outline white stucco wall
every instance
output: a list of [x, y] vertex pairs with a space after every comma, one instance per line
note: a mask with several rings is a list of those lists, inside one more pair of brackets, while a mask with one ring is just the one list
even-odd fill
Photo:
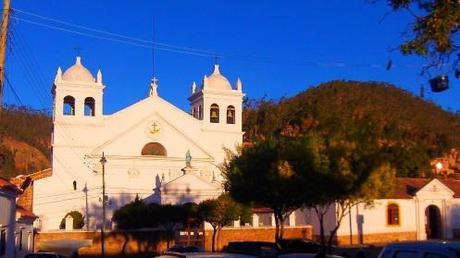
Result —
[[[210, 90], [200, 93], [202, 103], [214, 102], [221, 107], [219, 124], [209, 123], [209, 106], [204, 106], [203, 113], [206, 119], [200, 121], [155, 94], [144, 99], [111, 115], [103, 115], [102, 109], [104, 84], [97, 82], [65, 82], [58, 73], [55, 82], [55, 105], [53, 142], [52, 177], [37, 180], [34, 185], [34, 213], [39, 216], [42, 231], [58, 229], [61, 220], [68, 211], [76, 210], [87, 216], [90, 228], [96, 227], [101, 222], [101, 189], [102, 185], [100, 155], [104, 152], [107, 159], [106, 168], [106, 193], [110, 201], [107, 207], [107, 218], [111, 219], [112, 211], [133, 200], [136, 195], [149, 201], [163, 201], [167, 203], [182, 202], [186, 200], [198, 201], [215, 197], [219, 194], [222, 178], [219, 168], [225, 157], [224, 147], [234, 150], [236, 146], [242, 143], [241, 119], [243, 92], [235, 90]], [[159, 187], [182, 176], [185, 165], [185, 155], [189, 150], [192, 158], [193, 173], [205, 181], [206, 187], [191, 181], [188, 188], [179, 193], [172, 193], [168, 196], [158, 197]], [[168, 153], [166, 157], [141, 155], [142, 148], [149, 142], [157, 142], [163, 145]], [[76, 98], [76, 111], [75, 116], [62, 115], [62, 100], [67, 94]], [[96, 101], [96, 115], [92, 117], [84, 116], [82, 102], [85, 97], [93, 97]], [[226, 124], [225, 114], [227, 105], [233, 105], [236, 110], [236, 124]], [[161, 129], [157, 132], [150, 133], [154, 123]], [[72, 189], [74, 180], [77, 184], [77, 190]]]
[[[350, 213], [343, 219], [340, 227], [337, 233], [340, 236], [349, 236], [351, 232], [353, 235], [386, 233], [409, 232], [416, 232], [416, 220], [414, 215], [416, 211], [415, 202], [413, 199], [381, 199], [374, 201], [373, 205], [360, 204], [352, 208]], [[390, 204], [397, 204], [399, 207], [399, 225], [388, 225], [387, 220], [387, 206]]]
[[5, 258], [14, 257], [15, 246], [14, 237], [15, 226], [16, 206], [15, 199], [16, 201], [16, 195], [11, 193], [10, 191], [5, 191], [0, 188], [0, 230], [6, 230], [6, 251], [4, 256], [0, 256]]

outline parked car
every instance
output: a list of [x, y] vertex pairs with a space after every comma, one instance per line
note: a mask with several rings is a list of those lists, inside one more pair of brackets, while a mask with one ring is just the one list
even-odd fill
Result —
[[344, 257], [336, 255], [331, 255], [327, 254], [324, 256], [322, 256], [317, 253], [291, 253], [287, 254], [283, 254], [278, 256], [278, 258], [344, 258]]
[[279, 242], [279, 244], [281, 248], [282, 253], [318, 253], [320, 250], [321, 246], [319, 243], [312, 241], [299, 238], [294, 238], [296, 239], [284, 239]]
[[210, 253], [200, 252], [186, 253], [170, 252], [166, 252], [166, 253], [160, 256], [156, 256], [159, 258], [256, 258], [257, 256], [246, 255], [242, 254], [228, 253]]
[[167, 252], [171, 252], [184, 253], [189, 253], [204, 252], [204, 250], [202, 247], [196, 246], [183, 246], [177, 245], [167, 249], [166, 253]]
[[36, 253], [32, 253], [28, 254], [23, 258], [66, 258], [66, 256], [64, 256], [57, 254], [53, 252], [38, 252]]
[[413, 241], [411, 242], [403, 242], [393, 243], [389, 244], [383, 248], [378, 257], [379, 258], [460, 258], [460, 242], [448, 241]]
[[243, 241], [241, 242], [229, 242], [227, 246], [223, 250], [224, 252], [236, 254], [242, 254], [265, 258], [276, 258], [281, 252], [280, 246], [275, 243], [259, 241]]

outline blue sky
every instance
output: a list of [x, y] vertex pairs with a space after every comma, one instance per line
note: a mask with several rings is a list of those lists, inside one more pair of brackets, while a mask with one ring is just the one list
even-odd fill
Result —
[[[239, 75], [243, 83], [243, 90], [249, 98], [292, 96], [322, 82], [339, 79], [370, 81], [387, 81], [418, 95], [421, 83], [425, 87], [426, 97], [447, 109], [458, 110], [460, 106], [457, 100], [458, 89], [452, 75], [450, 91], [436, 94], [430, 93], [427, 81], [428, 75], [418, 76], [424, 62], [422, 58], [402, 56], [397, 50], [411, 17], [404, 13], [392, 13], [384, 0], [371, 5], [368, 0], [290, 1], [235, 0], [231, 1], [182, 1], [178, 0], [162, 1], [137, 1], [43, 0], [39, 1], [13, 0], [12, 5], [17, 11], [11, 21], [11, 38], [7, 61], [7, 76], [23, 104], [39, 109], [50, 109], [52, 105], [50, 90], [57, 67], [67, 68], [74, 63], [76, 54], [81, 55], [83, 64], [95, 74], [98, 68], [102, 70], [105, 86], [104, 113], [112, 113], [144, 98], [147, 94], [152, 73], [152, 52], [150, 48], [136, 46], [111, 40], [107, 40], [81, 35], [81, 33], [102, 36], [102, 34], [68, 26], [25, 13], [30, 13], [91, 28], [151, 41], [153, 37], [153, 20], [155, 20], [155, 41], [167, 44], [208, 51], [205, 56], [187, 53], [177, 53], [160, 49], [155, 50], [155, 74], [159, 80], [159, 95], [187, 111], [191, 82], [201, 80], [203, 75], [211, 73], [215, 54], [219, 56], [220, 71], [234, 84]], [[20, 104], [7, 85], [5, 99], [6, 104]], [[390, 58], [394, 67], [388, 72], [385, 67]], [[53, 29], [49, 26], [58, 27], [62, 30]]]

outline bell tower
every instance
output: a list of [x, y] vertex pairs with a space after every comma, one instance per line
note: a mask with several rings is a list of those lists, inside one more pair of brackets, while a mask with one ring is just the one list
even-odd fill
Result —
[[194, 81], [192, 85], [192, 94], [189, 98], [191, 111], [191, 115], [197, 119], [202, 120], [203, 124], [205, 124], [207, 129], [212, 130], [219, 130], [241, 132], [242, 128], [242, 103], [244, 95], [242, 91], [242, 82], [238, 77], [235, 87], [231, 85], [227, 78], [220, 73], [219, 65], [215, 64], [213, 72], [210, 76], [205, 75], [200, 88], [199, 89]]
[[79, 56], [77, 56], [75, 64], [69, 68], [63, 73], [60, 67], [57, 70], [52, 91], [53, 95], [53, 103], [54, 107], [53, 112], [53, 117], [55, 122], [62, 121], [73, 121], [77, 122], [94, 121], [94, 120], [102, 117], [103, 111], [103, 90], [105, 86], [102, 83], [102, 74], [100, 70], [97, 73], [96, 79], [94, 78], [91, 72], [85, 67], [83, 65]]

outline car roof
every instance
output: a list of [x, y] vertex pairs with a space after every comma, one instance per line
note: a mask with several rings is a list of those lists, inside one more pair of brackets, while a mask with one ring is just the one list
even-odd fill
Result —
[[163, 255], [158, 257], [203, 257], [218, 258], [222, 257], [237, 258], [251, 258], [255, 257], [255, 256], [243, 254], [227, 253], [218, 253], [200, 252], [186, 253], [188, 252], [183, 253], [171, 252], [167, 252]]
[[438, 249], [444, 249], [446, 248], [458, 250], [460, 251], [460, 242], [456, 241], [440, 241], [431, 240], [427, 241], [408, 241], [392, 243], [387, 245], [386, 248], [396, 248], [400, 247], [417, 248]]

